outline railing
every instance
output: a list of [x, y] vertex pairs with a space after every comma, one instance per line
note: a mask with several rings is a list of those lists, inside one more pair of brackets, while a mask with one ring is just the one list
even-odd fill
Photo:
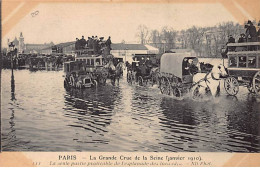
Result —
[[246, 42], [242, 43], [231, 43], [227, 44], [228, 52], [232, 52], [245, 51], [260, 51], [260, 42]]

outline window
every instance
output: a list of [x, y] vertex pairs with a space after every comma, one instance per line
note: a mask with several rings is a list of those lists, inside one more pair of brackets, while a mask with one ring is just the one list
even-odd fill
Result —
[[237, 67], [237, 57], [235, 56], [231, 56], [229, 60], [229, 66], [232, 67]]
[[90, 59], [87, 59], [87, 65], [90, 65]]
[[239, 56], [239, 67], [246, 67], [246, 61], [247, 63], [246, 59], [246, 56]]
[[248, 67], [251, 68], [256, 68], [256, 57], [254, 56], [249, 56], [248, 59]]
[[96, 65], [100, 65], [100, 59], [96, 59]]
[[71, 71], [70, 70], [69, 65], [65, 65], [67, 66], [67, 72]]
[[94, 59], [91, 59], [91, 65], [95, 66], [94, 65]]

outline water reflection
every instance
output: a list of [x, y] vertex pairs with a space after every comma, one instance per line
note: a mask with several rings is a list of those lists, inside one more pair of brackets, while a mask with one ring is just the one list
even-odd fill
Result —
[[179, 100], [160, 94], [159, 88], [153, 87], [149, 88], [130, 85], [122, 79], [119, 86], [113, 86], [109, 84], [93, 89], [78, 90], [74, 89], [67, 90], [63, 89], [63, 72], [41, 71], [31, 72], [27, 70], [14, 71], [15, 75], [15, 90], [12, 90], [12, 84], [10, 80], [11, 70], [4, 70], [2, 80], [2, 137], [3, 151], [89, 151], [154, 152], [217, 152], [221, 151], [228, 152], [260, 152], [259, 139], [259, 121], [260, 117], [259, 98], [249, 94], [242, 87], [238, 97], [231, 97], [222, 93], [216, 102], [211, 100], [200, 102], [186, 98]]

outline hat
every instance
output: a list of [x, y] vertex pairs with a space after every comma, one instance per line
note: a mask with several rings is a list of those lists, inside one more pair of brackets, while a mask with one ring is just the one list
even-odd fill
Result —
[[248, 20], [248, 23], [247, 24], [253, 23], [250, 21], [252, 20]]

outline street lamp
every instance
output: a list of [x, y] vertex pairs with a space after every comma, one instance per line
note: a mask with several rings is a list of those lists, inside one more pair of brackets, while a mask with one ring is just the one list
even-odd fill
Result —
[[12, 72], [11, 77], [11, 87], [12, 99], [14, 99], [14, 95], [13, 97], [15, 90], [15, 83], [13, 69], [14, 65], [13, 62], [13, 58], [16, 54], [17, 53], [17, 49], [16, 49], [14, 44], [13, 43], [12, 41], [9, 45], [9, 53], [11, 57], [11, 68], [12, 70], [11, 74]]

